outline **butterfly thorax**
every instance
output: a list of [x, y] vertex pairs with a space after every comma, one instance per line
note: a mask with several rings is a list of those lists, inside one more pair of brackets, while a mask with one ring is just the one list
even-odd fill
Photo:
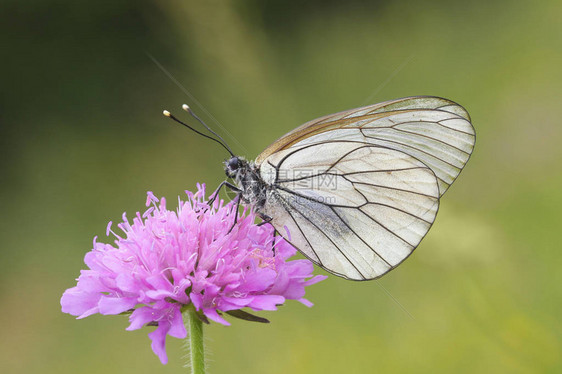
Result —
[[241, 190], [240, 195], [243, 203], [251, 205], [260, 212], [265, 205], [266, 199], [267, 185], [260, 176], [259, 169], [254, 163], [246, 160], [241, 157], [233, 157], [225, 162], [225, 172], [228, 177], [234, 179], [238, 188]]

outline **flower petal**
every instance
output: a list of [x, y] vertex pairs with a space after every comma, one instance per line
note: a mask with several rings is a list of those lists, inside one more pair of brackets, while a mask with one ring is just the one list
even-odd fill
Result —
[[61, 299], [62, 312], [83, 318], [92, 314], [97, 313], [98, 309], [98, 301], [101, 295], [88, 292], [84, 292], [77, 287], [73, 287], [65, 291]]
[[224, 325], [229, 326], [230, 324], [229, 322], [224, 319], [219, 315], [215, 309], [211, 309], [209, 308], [207, 309], [203, 309], [203, 314], [204, 312], [205, 316], [214, 321]]
[[159, 316], [150, 306], [146, 306], [139, 308], [134, 311], [129, 318], [130, 324], [126, 329], [126, 330], [130, 331], [142, 328], [146, 324], [153, 321], [157, 320]]
[[172, 316], [169, 320], [171, 325], [170, 329], [168, 333], [171, 336], [182, 339], [186, 337], [187, 333], [180, 309], [178, 307], [174, 307], [174, 312]]
[[119, 314], [128, 310], [132, 309], [137, 303], [137, 298], [133, 297], [132, 298], [126, 297], [120, 298], [116, 297], [112, 297], [102, 296], [98, 304], [100, 312], [100, 314], [107, 315], [112, 315]]
[[159, 358], [162, 364], [167, 364], [168, 360], [165, 348], [165, 344], [166, 336], [170, 328], [170, 323], [167, 321], [160, 321], [157, 329], [154, 331], [148, 334], [149, 338], [152, 340], [151, 347], [153, 351]]
[[268, 310], [272, 311], [277, 309], [277, 305], [283, 304], [285, 300], [284, 296], [276, 295], [257, 295], [254, 299], [248, 306], [254, 310]]
[[304, 305], [308, 307], [312, 307], [314, 304], [308, 300], [303, 298], [297, 300], [302, 303]]

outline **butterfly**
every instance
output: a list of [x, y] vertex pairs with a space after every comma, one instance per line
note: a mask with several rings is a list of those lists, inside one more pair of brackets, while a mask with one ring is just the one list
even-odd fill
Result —
[[457, 177], [469, 159], [475, 145], [475, 132], [468, 112], [459, 104], [443, 98], [428, 96], [417, 96], [393, 100], [333, 114], [310, 121], [281, 137], [269, 146], [252, 162], [233, 153], [221, 137], [209, 128], [184, 104], [184, 108], [221, 140], [204, 134], [181, 122], [165, 110], [165, 114], [200, 134], [221, 144], [232, 155], [224, 164], [225, 173], [234, 183], [226, 181], [222, 183], [237, 192], [238, 202], [251, 206], [291, 244], [310, 260], [327, 271], [341, 277], [353, 280], [367, 280], [379, 278], [401, 264], [416, 248], [432, 226], [439, 207], [440, 199]]

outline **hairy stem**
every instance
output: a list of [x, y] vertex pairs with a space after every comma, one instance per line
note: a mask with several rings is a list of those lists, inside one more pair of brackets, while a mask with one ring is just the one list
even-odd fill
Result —
[[192, 306], [186, 311], [184, 313], [184, 319], [188, 335], [188, 346], [191, 368], [191, 374], [205, 374], [205, 369], [204, 347], [203, 338], [203, 329], [202, 322], [197, 315], [195, 310]]

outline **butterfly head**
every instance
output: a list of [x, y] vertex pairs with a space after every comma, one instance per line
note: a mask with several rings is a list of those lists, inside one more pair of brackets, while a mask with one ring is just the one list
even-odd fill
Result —
[[229, 159], [225, 161], [224, 166], [225, 173], [227, 177], [232, 178], [236, 178], [237, 174], [247, 166], [248, 162], [242, 158], [237, 156], [234, 156]]

